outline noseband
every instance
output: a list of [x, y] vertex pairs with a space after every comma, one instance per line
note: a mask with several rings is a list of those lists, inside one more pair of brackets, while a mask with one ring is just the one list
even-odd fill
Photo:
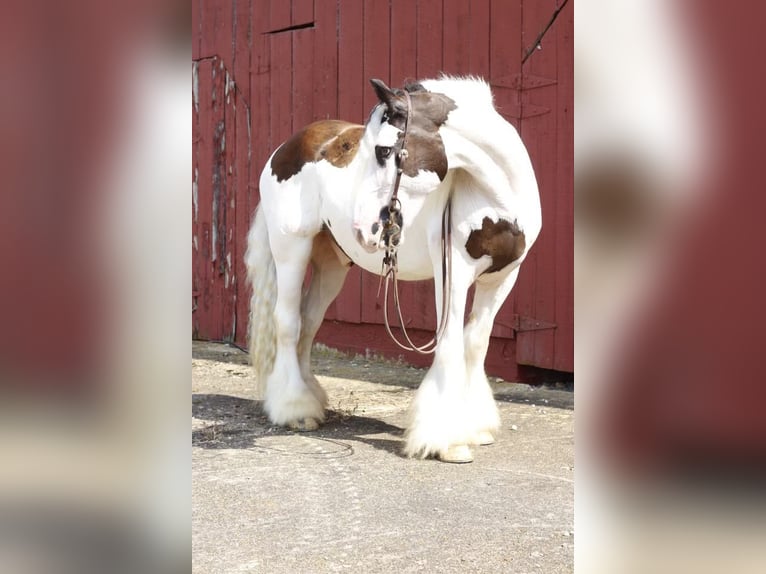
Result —
[[[412, 113], [412, 102], [409, 92], [404, 90], [407, 103], [407, 114], [405, 120], [401, 144], [395, 156], [396, 171], [388, 206], [381, 209], [381, 220], [383, 224], [382, 237], [386, 247], [381, 270], [381, 283], [385, 278], [384, 302], [383, 306], [385, 327], [392, 340], [402, 349], [423, 354], [433, 353], [446, 328], [451, 296], [451, 271], [452, 267], [451, 254], [451, 194], [448, 198], [442, 219], [441, 247], [442, 255], [442, 304], [440, 322], [434, 337], [428, 342], [419, 346], [413, 343], [405, 327], [399, 300], [397, 250], [399, 244], [403, 222], [401, 211], [401, 204], [398, 195], [403, 169], [403, 163], [408, 157], [407, 144], [408, 130]], [[407, 343], [401, 342], [392, 332], [388, 316], [389, 285], [392, 279], [394, 287], [394, 304], [397, 312], [400, 328]]]

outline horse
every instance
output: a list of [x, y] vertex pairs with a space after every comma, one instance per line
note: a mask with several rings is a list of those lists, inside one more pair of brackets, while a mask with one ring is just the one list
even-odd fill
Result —
[[[494, 318], [516, 282], [520, 268], [542, 227], [538, 187], [530, 157], [516, 129], [497, 112], [489, 85], [481, 78], [442, 76], [392, 89], [379, 79], [370, 80], [378, 100], [364, 125], [338, 120], [321, 120], [303, 127], [273, 152], [260, 175], [260, 201], [247, 237], [246, 266], [252, 293], [250, 303], [249, 350], [265, 412], [272, 423], [301, 431], [315, 431], [324, 420], [328, 397], [310, 367], [312, 343], [329, 305], [339, 293], [351, 264], [373, 273], [406, 280], [434, 279], [438, 329], [434, 358], [410, 405], [404, 443], [404, 455], [459, 463], [473, 461], [473, 446], [493, 444], [500, 429], [499, 413], [484, 368]], [[468, 290], [476, 284], [470, 316], [465, 320]]]

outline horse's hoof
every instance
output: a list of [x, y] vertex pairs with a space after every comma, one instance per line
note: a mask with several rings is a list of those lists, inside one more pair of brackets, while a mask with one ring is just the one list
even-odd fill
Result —
[[444, 452], [439, 455], [439, 459], [444, 462], [455, 463], [468, 463], [474, 460], [470, 448], [466, 445], [456, 445], [450, 447]]
[[486, 431], [482, 431], [476, 434], [476, 441], [478, 445], [482, 446], [486, 446], [491, 445], [495, 443], [495, 438], [492, 433]]
[[302, 432], [314, 431], [319, 428], [319, 424], [317, 420], [311, 417], [305, 417], [307, 418], [298, 419], [290, 422], [288, 425], [291, 430]]

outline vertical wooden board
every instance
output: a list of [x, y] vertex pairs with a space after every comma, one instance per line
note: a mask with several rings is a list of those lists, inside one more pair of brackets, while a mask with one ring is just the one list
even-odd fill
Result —
[[[314, 17], [315, 21], [314, 38], [313, 94], [313, 114], [315, 119], [333, 119], [339, 117], [338, 110], [338, 50], [339, 46], [338, 27], [338, 0], [316, 0], [314, 8]], [[337, 318], [337, 304], [333, 301], [325, 315], [326, 320], [333, 320]]]
[[417, 0], [417, 23], [418, 27], [417, 50], [417, 75], [419, 79], [434, 78], [442, 71], [442, 43], [443, 33], [442, 29], [443, 7], [442, 0]]
[[[363, 75], [364, 70], [363, 47], [363, 3], [356, 0], [338, 0], [338, 29], [339, 33], [338, 44], [338, 114], [341, 119], [360, 123], [364, 121], [366, 116], [363, 110], [363, 96], [362, 92], [366, 85]], [[350, 271], [341, 292], [333, 305], [334, 316], [337, 320], [352, 323], [361, 323], [361, 270], [355, 266]]]
[[[557, 202], [560, 191], [557, 180], [557, 157], [551, 150], [556, 150], [556, 129], [558, 109], [556, 84], [533, 89], [524, 89], [521, 94], [521, 135], [530, 153], [535, 168], [540, 191], [543, 220], [543, 228], [535, 246], [535, 281], [534, 290], [531, 297], [525, 297], [525, 308], [522, 314], [547, 322], [556, 322], [555, 309], [557, 272], [555, 254], [560, 242], [556, 220]], [[517, 348], [519, 362], [545, 368], [553, 368], [556, 330], [546, 329], [520, 333]], [[555, 39], [551, 41], [546, 35], [542, 50], [536, 50], [523, 66], [523, 76], [534, 76], [555, 80], [557, 72]], [[525, 4], [523, 26], [526, 37], [535, 37], [539, 33], [541, 20], [547, 22], [555, 7], [550, 2], [548, 18], [540, 15], [541, 7], [549, 3]], [[549, 112], [527, 117], [534, 107], [548, 108]], [[522, 80], [522, 87], [528, 83]]]
[[417, 79], [417, 4], [411, 0], [392, 0], [391, 5], [390, 79], [393, 86], [401, 86], [409, 81]]
[[231, 302], [228, 291], [228, 272], [227, 267], [231, 257], [228, 248], [228, 240], [229, 230], [228, 223], [229, 207], [228, 194], [230, 182], [229, 173], [229, 157], [231, 142], [227, 136], [233, 135], [233, 130], [229, 131], [231, 124], [228, 89], [229, 75], [222, 58], [217, 58], [216, 72], [214, 85], [216, 98], [215, 103], [219, 120], [215, 127], [213, 139], [213, 227], [211, 241], [214, 245], [214, 253], [210, 256], [213, 264], [212, 275], [214, 279], [216, 295], [214, 301], [216, 309], [214, 316], [216, 320], [216, 339], [225, 340], [228, 334], [227, 323]]
[[237, 117], [238, 115], [236, 87], [230, 70], [226, 69], [224, 91], [225, 139], [222, 143], [222, 150], [224, 173], [224, 182], [219, 209], [220, 217], [220, 227], [222, 231], [220, 272], [223, 276], [224, 297], [221, 302], [222, 324], [222, 340], [234, 341], [236, 328], [237, 276], [236, 272], [238, 249], [236, 234], [237, 191], [238, 159]]
[[345, 120], [361, 123], [366, 119], [363, 102], [363, 91], [367, 89], [366, 81], [364, 77], [364, 63], [363, 50], [364, 44], [363, 29], [363, 3], [355, 0], [339, 0], [339, 21], [338, 72], [339, 76], [338, 93], [339, 117]]
[[220, 47], [222, 40], [222, 35], [229, 11], [227, 4], [216, 2], [202, 2], [200, 24], [201, 28], [200, 43], [200, 57], [204, 58], [216, 56], [220, 54]]
[[199, 156], [201, 148], [200, 135], [199, 85], [200, 62], [195, 61], [192, 65], [193, 75], [192, 126], [192, 237], [192, 277], [193, 281], [192, 290], [193, 302], [192, 325], [193, 336], [197, 338], [199, 330], [199, 314], [196, 310], [201, 291], [197, 271], [198, 267], [200, 238], [199, 209]]
[[291, 26], [306, 24], [314, 22], [314, 0], [291, 0], [292, 7], [291, 22]]
[[[390, 84], [390, 45], [391, 41], [390, 24], [390, 8], [388, 3], [372, 0], [364, 0], [363, 30], [364, 78], [366, 82], [373, 78], [378, 78]], [[373, 89], [367, 84], [363, 93], [364, 110], [369, 111], [377, 101]]]
[[260, 174], [268, 158], [272, 152], [271, 123], [271, 45], [270, 36], [256, 31], [256, 22], [268, 23], [270, 19], [270, 2], [266, 0], [254, 0], [253, 10], [253, 34], [250, 82], [251, 82], [250, 128], [251, 146], [250, 150], [252, 167], [249, 194], [249, 210], [253, 214], [259, 198], [258, 189]]
[[469, 67], [471, 73], [489, 80], [490, 76], [490, 0], [472, 0], [470, 3], [470, 41], [467, 47], [469, 58]]
[[272, 0], [250, 0], [251, 4], [252, 22], [253, 48], [254, 52], [253, 57], [255, 56], [256, 40], [257, 37], [268, 32], [271, 28], [271, 8]]
[[[270, 2], [266, 0], [253, 0], [252, 9], [252, 46], [250, 82], [251, 101], [249, 108], [249, 116], [244, 120], [247, 125], [248, 155], [248, 182], [246, 188], [239, 191], [245, 195], [246, 209], [240, 201], [238, 212], [238, 221], [245, 220], [244, 229], [239, 229], [240, 237], [243, 237], [243, 253], [247, 247], [245, 239], [259, 200], [258, 185], [260, 174], [271, 152], [270, 123], [271, 110], [270, 105], [270, 37], [257, 30], [266, 28], [270, 18]], [[239, 275], [237, 337], [237, 344], [246, 345], [249, 314], [250, 287], [247, 282], [245, 265]]]
[[[560, 109], [558, 84], [535, 89], [525, 90], [522, 94], [522, 109], [525, 116], [529, 105], [549, 108], [551, 112], [531, 118], [541, 124], [536, 131], [540, 144], [536, 153], [542, 167], [544, 178], [541, 184], [545, 192], [541, 194], [544, 216], [552, 223], [548, 227], [549, 233], [543, 237], [538, 264], [538, 282], [535, 306], [535, 318], [558, 323], [559, 319], [556, 315], [556, 301], [560, 294], [560, 283], [562, 270], [558, 269], [556, 254], [562, 247], [572, 245], [572, 237], [563, 236], [563, 229], [557, 226], [560, 200], [567, 192], [560, 184], [560, 163], [556, 153], [558, 136], [557, 129]], [[542, 50], [536, 50], [525, 65], [524, 76], [529, 72], [544, 78], [557, 78], [558, 73], [556, 35], [552, 27], [543, 39]], [[536, 332], [535, 340], [534, 365], [553, 369], [558, 328], [554, 330], [544, 330]], [[555, 10], [555, 3], [548, 7], [550, 12], [541, 18], [545, 26]]]
[[559, 200], [557, 206], [556, 225], [560, 232], [561, 241], [556, 251], [557, 287], [555, 315], [557, 319], [556, 345], [553, 369], [568, 371], [574, 370], [574, 169], [574, 130], [573, 113], [574, 91], [573, 30], [573, 8], [570, 3], [560, 13], [554, 26], [557, 40], [558, 115], [556, 132], [557, 136], [556, 155], [557, 159]]
[[247, 324], [249, 295], [244, 257], [247, 245], [246, 241], [250, 220], [248, 211], [247, 188], [250, 175], [249, 171], [250, 165], [247, 159], [247, 147], [249, 143], [247, 136], [248, 130], [246, 114], [238, 112], [236, 126], [237, 156], [234, 171], [235, 186], [233, 192], [235, 199], [235, 208], [234, 237], [231, 281], [235, 299], [233, 334], [233, 340], [239, 343], [245, 340]]
[[235, 91], [236, 119], [235, 129], [236, 139], [236, 156], [234, 165], [232, 191], [235, 201], [234, 253], [232, 264], [233, 269], [232, 280], [235, 298], [235, 323], [233, 327], [234, 341], [242, 345], [246, 339], [249, 295], [246, 279], [246, 268], [244, 262], [244, 256], [246, 248], [246, 239], [250, 221], [248, 190], [250, 181], [250, 142], [249, 109], [241, 92]]
[[[557, 8], [557, 0], [536, 0], [532, 2], [528, 0], [523, 2], [522, 44], [524, 54], [533, 47], [535, 40], [545, 29], [554, 13]], [[548, 40], [551, 41], [553, 37], [549, 35]]]
[[[314, 8], [315, 33], [314, 44], [313, 95], [314, 119], [331, 119], [339, 117], [338, 110], [338, 89], [339, 81], [338, 76], [339, 26], [339, 9], [337, 0], [316, 0]], [[333, 320], [337, 318], [337, 304], [333, 301], [325, 315], [326, 320]]]
[[437, 314], [435, 292], [436, 287], [433, 279], [419, 282], [408, 283], [408, 288], [407, 297], [403, 302], [404, 312], [410, 313], [409, 317], [405, 314], [405, 320], [409, 321], [409, 325], [415, 328], [422, 329], [432, 332], [436, 330], [437, 324]]
[[222, 21], [216, 46], [216, 54], [223, 62], [224, 66], [231, 75], [234, 69], [234, 61], [236, 57], [235, 23], [234, 14], [235, 2], [233, 1], [223, 4]]
[[201, 56], [201, 35], [202, 33], [201, 20], [202, 0], [192, 0], [191, 9], [192, 50], [192, 60], [198, 60]]
[[200, 252], [202, 257], [198, 259], [202, 300], [200, 319], [202, 337], [210, 339], [220, 339], [224, 332], [222, 309], [222, 301], [226, 295], [221, 271], [222, 241], [225, 237], [225, 226], [221, 226], [223, 216], [221, 202], [224, 193], [225, 179], [225, 161], [221, 145], [225, 130], [225, 104], [224, 87], [225, 75], [221, 69], [221, 59], [214, 58], [205, 62], [205, 74], [200, 74], [200, 106], [201, 114], [200, 123], [202, 151], [200, 159], [199, 200], [199, 210], [202, 229], [200, 240]]
[[333, 119], [338, 117], [338, 7], [337, 0], [316, 0], [314, 18], [315, 18], [314, 43], [313, 90], [313, 111], [315, 119]]
[[231, 64], [231, 72], [235, 79], [237, 90], [241, 93], [244, 100], [242, 104], [249, 104], [250, 98], [250, 77], [252, 49], [251, 41], [252, 37], [251, 24], [251, 0], [234, 0], [232, 12], [234, 39], [233, 57]]
[[515, 338], [514, 328], [515, 286], [511, 293], [501, 307], [496, 316], [491, 333], [493, 337], [504, 338], [510, 339]]
[[353, 266], [349, 272], [343, 287], [334, 304], [334, 318], [340, 321], [351, 323], [362, 323], [362, 277], [364, 272], [359, 266]]
[[230, 202], [234, 202], [232, 224], [233, 237], [231, 238], [230, 285], [233, 301], [231, 324], [228, 330], [231, 340], [239, 344], [244, 344], [246, 336], [249, 297], [244, 260], [247, 233], [249, 225], [249, 203], [248, 192], [250, 181], [250, 104], [251, 82], [250, 77], [252, 50], [252, 0], [232, 0], [233, 53], [231, 73], [234, 79], [234, 85], [231, 90], [232, 101], [234, 144], [234, 153], [230, 189]]
[[471, 72], [470, 61], [471, 27], [471, 4], [462, 0], [443, 0], [443, 71], [448, 74], [457, 75], [464, 75]]
[[[508, 121], [518, 128], [519, 122], [519, 95], [517, 91], [509, 88], [512, 78], [520, 73], [521, 65], [521, 3], [517, 0], [482, 0], [471, 3], [471, 31], [472, 41], [470, 47], [472, 72], [484, 76], [492, 85], [497, 109]], [[515, 336], [513, 329], [519, 296], [528, 280], [527, 275], [533, 273], [534, 264], [527, 261], [522, 266], [517, 283], [506, 301], [498, 312], [493, 329], [493, 337], [510, 339]], [[515, 357], [503, 356], [497, 360], [497, 366], [513, 361], [515, 370]], [[515, 341], [512, 346], [506, 345], [502, 347], [506, 352], [511, 346], [515, 352]]]
[[[364, 33], [364, 62], [363, 66], [364, 88], [362, 95], [364, 109], [366, 114], [378, 103], [378, 99], [368, 81], [372, 78], [378, 78], [390, 85], [390, 61], [391, 45], [390, 22], [390, 8], [388, 3], [371, 0], [365, 0], [364, 5], [363, 27]], [[382, 315], [376, 309], [376, 305], [379, 280], [379, 276], [363, 272], [361, 276], [361, 318], [364, 323], [380, 323]]]
[[211, 157], [212, 135], [215, 123], [212, 106], [212, 70], [215, 64], [215, 59], [200, 60], [198, 70], [199, 134], [199, 154], [197, 168], [198, 193], [197, 204], [198, 247], [193, 254], [193, 267], [198, 289], [196, 315], [197, 335], [202, 338], [210, 338], [211, 310], [211, 283], [209, 275], [211, 250], [210, 235], [212, 212], [212, 164]]
[[266, 31], [272, 31], [283, 30], [291, 26], [292, 18], [292, 2], [284, 0], [270, 0], [270, 19], [268, 27]]
[[496, 109], [508, 120], [518, 128], [519, 108], [520, 103], [519, 92], [515, 89], [509, 89], [514, 79], [521, 74], [521, 0], [492, 0], [490, 6], [490, 48], [489, 79], [494, 89]]
[[314, 45], [315, 29], [302, 29], [291, 32], [293, 56], [292, 75], [292, 91], [293, 131], [297, 131], [315, 119], [313, 109], [313, 97], [314, 91], [313, 80], [314, 58]]
[[219, 102], [223, 116], [223, 132], [218, 137], [218, 154], [215, 170], [217, 175], [218, 187], [215, 198], [217, 204], [214, 225], [218, 241], [215, 273], [218, 293], [217, 303], [220, 315], [217, 339], [229, 341], [233, 339], [233, 332], [236, 321], [234, 316], [236, 305], [236, 291], [234, 285], [234, 258], [236, 254], [234, 232], [236, 217], [236, 200], [234, 196], [235, 184], [233, 174], [236, 155], [236, 111], [233, 105], [234, 95], [234, 79], [232, 75], [236, 58], [235, 19], [234, 10], [237, 4], [233, 1], [224, 5], [223, 18], [217, 42], [218, 68], [218, 75], [221, 88], [221, 98]]
[[520, 73], [522, 48], [521, 38], [522, 18], [522, 0], [491, 0], [489, 8], [490, 28], [490, 73], [493, 81], [502, 79]]
[[292, 133], [292, 41], [289, 33], [269, 35], [270, 47], [270, 100], [269, 104], [271, 109], [270, 119], [272, 146], [277, 147], [288, 138]]
[[491, 337], [485, 363], [485, 370], [488, 375], [492, 376], [501, 377], [505, 380], [511, 382], [521, 380], [518, 366], [515, 359], [516, 354], [515, 341], [510, 339]]

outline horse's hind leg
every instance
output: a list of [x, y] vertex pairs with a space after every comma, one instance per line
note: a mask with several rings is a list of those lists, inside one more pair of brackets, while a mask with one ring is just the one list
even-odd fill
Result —
[[272, 232], [269, 237], [277, 274], [277, 297], [274, 313], [276, 337], [276, 353], [273, 369], [266, 381], [264, 408], [273, 423], [301, 430], [314, 430], [323, 419], [326, 397], [322, 394], [318, 395], [304, 380], [299, 363], [297, 349], [301, 333], [301, 298], [305, 274], [312, 250], [313, 238]]
[[477, 281], [472, 309], [464, 330], [464, 336], [467, 383], [465, 407], [468, 428], [472, 430], [470, 443], [484, 445], [494, 443], [494, 436], [500, 428], [500, 420], [493, 394], [484, 370], [484, 363], [488, 348], [493, 323], [496, 315], [518, 278], [519, 266], [512, 269], [505, 269], [499, 272], [480, 277]]
[[327, 232], [323, 231], [314, 238], [311, 260], [312, 273], [311, 282], [308, 290], [303, 297], [301, 308], [302, 322], [302, 329], [298, 347], [298, 355], [301, 372], [303, 379], [311, 388], [323, 404], [327, 403], [326, 394], [311, 371], [310, 362], [312, 344], [329, 305], [338, 295], [346, 278], [351, 262], [344, 256], [338, 254], [331, 237]]

